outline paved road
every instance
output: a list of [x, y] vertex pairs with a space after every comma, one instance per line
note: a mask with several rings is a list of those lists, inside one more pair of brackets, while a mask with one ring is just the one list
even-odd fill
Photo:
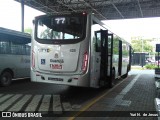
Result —
[[0, 87], [0, 111], [5, 111], [24, 112], [28, 111], [31, 112], [36, 112], [49, 113], [54, 111], [57, 114], [56, 112], [61, 113], [61, 112], [70, 111], [78, 111], [83, 105], [83, 104], [107, 90], [109, 89], [107, 89], [101, 88], [103, 89], [84, 88], [72, 87], [62, 85], [58, 85], [43, 83], [31, 83], [29, 79], [27, 80], [14, 81], [11, 86], [5, 87]]

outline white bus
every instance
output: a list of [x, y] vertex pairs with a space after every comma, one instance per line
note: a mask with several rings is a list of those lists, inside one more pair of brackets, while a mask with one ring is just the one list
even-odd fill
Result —
[[31, 74], [31, 81], [36, 82], [41, 82], [58, 84], [62, 84], [72, 86], [90, 87], [97, 88], [104, 86], [112, 87], [116, 79], [123, 75], [127, 76], [131, 64], [130, 60], [131, 54], [131, 46], [124, 40], [109, 31], [101, 21], [100, 21], [91, 14], [83, 13], [78, 13], [76, 14], [58, 15], [54, 15], [50, 16], [46, 15], [36, 17], [34, 21], [34, 31], [32, 39], [31, 48], [32, 55]]
[[25, 78], [29, 78], [30, 76], [30, 58], [31, 40], [31, 36], [28, 34], [16, 31], [3, 28], [0, 27], [0, 85], [2, 86], [6, 86], [10, 85], [12, 80]]

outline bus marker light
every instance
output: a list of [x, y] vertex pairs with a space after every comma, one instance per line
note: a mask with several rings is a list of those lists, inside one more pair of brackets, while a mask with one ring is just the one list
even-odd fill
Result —
[[81, 13], [84, 15], [86, 15], [86, 12]]

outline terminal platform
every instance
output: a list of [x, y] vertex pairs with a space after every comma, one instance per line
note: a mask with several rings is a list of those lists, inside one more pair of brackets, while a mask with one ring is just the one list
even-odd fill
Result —
[[[101, 120], [158, 120], [158, 114], [156, 108], [157, 107], [155, 102], [158, 102], [157, 96], [158, 98], [157, 89], [155, 85], [155, 81], [154, 74], [143, 74], [139, 73], [141, 74], [132, 74], [130, 75], [124, 80], [117, 85], [107, 93], [100, 99], [98, 100], [88, 108], [86, 110], [79, 114], [80, 117], [77, 116], [75, 119], [77, 120], [81, 119], [94, 120], [100, 119]], [[91, 115], [92, 116], [83, 118], [83, 114], [91, 114]], [[85, 115], [88, 116], [90, 116], [89, 115]]]

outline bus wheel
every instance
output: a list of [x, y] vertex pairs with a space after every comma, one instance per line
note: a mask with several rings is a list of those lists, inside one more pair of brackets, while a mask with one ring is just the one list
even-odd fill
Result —
[[6, 71], [2, 73], [0, 77], [0, 85], [3, 86], [9, 86], [10, 85], [12, 80], [12, 76], [10, 72]]
[[109, 81], [109, 88], [112, 88], [114, 86], [115, 82], [115, 71], [116, 70], [112, 69], [112, 73], [111, 77]]

